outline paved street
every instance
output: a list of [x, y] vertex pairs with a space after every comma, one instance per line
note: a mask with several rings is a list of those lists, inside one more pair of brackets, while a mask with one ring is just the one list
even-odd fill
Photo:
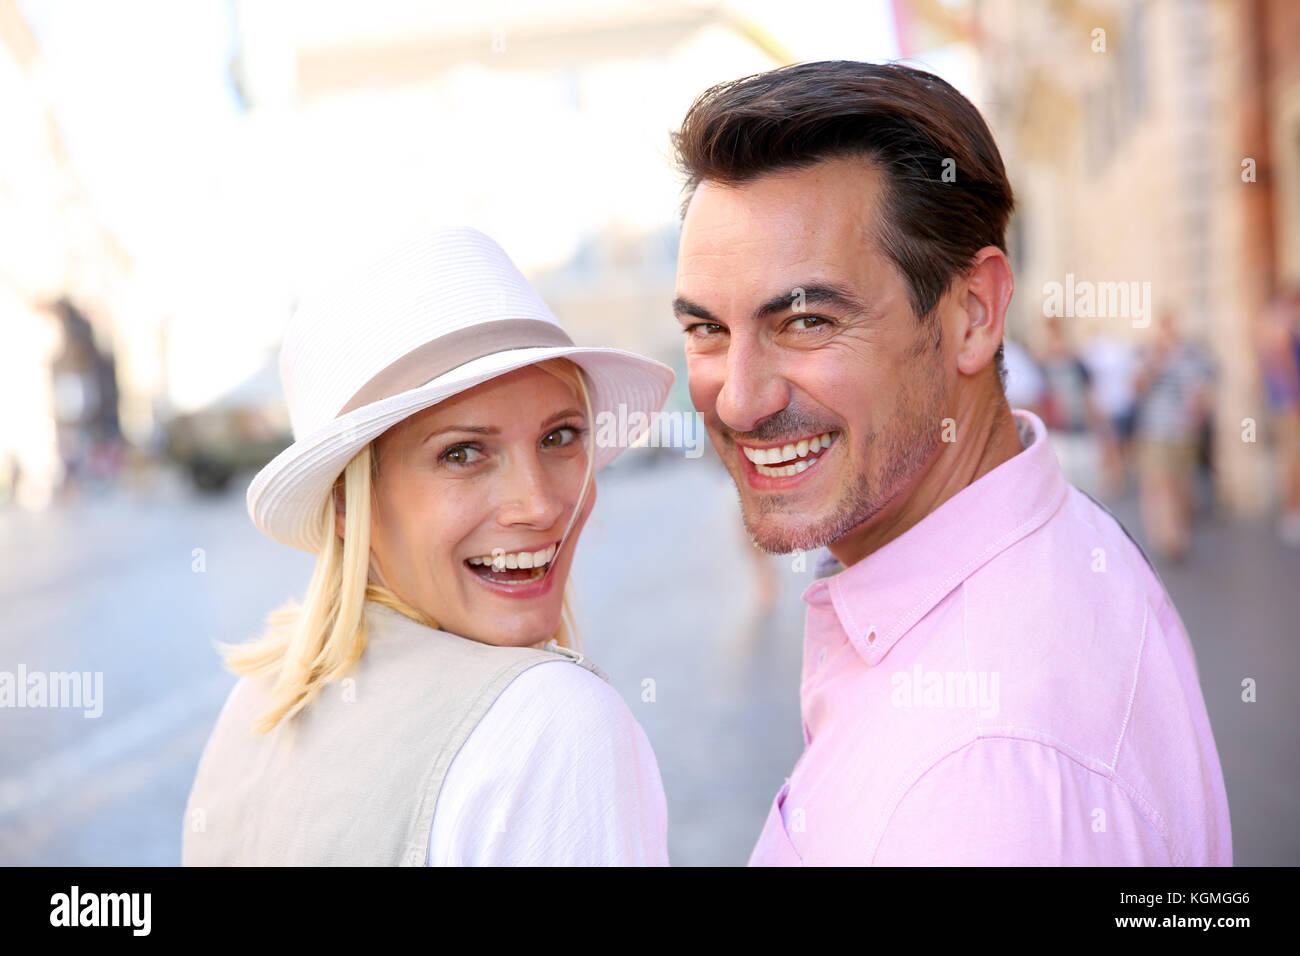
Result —
[[[210, 642], [246, 640], [258, 631], [265, 612], [305, 586], [312, 560], [266, 540], [251, 527], [243, 506], [244, 481], [219, 498], [195, 498], [179, 483], [161, 480], [150, 492], [121, 490], [42, 515], [0, 510], [0, 670], [103, 672], [103, 715], [87, 719], [80, 710], [8, 709], [0, 712], [0, 864], [167, 865], [179, 861], [182, 812], [199, 753], [233, 678], [222, 671]], [[802, 615], [799, 595], [812, 573], [792, 570], [790, 557], [770, 558], [780, 593], [771, 615], [754, 613], [755, 564], [739, 529], [734, 491], [716, 463], [665, 458], [653, 465], [619, 464], [602, 476], [598, 504], [581, 546], [576, 569], [587, 652], [607, 671], [646, 730], [659, 759], [669, 805], [671, 859], [681, 865], [745, 863], [774, 793], [801, 750], [797, 695]], [[1196, 551], [1187, 567], [1160, 570], [1195, 642], [1200, 671], [1227, 781], [1238, 864], [1300, 863], [1300, 838], [1291, 822], [1300, 770], [1294, 688], [1300, 684], [1300, 551], [1283, 551], [1266, 530], [1208, 519], [1197, 532]], [[1258, 680], [1258, 703], [1241, 702], [1241, 680]], [[1131, 529], [1137, 527], [1131, 501], [1115, 508]], [[642, 698], [651, 680], [654, 701]]]

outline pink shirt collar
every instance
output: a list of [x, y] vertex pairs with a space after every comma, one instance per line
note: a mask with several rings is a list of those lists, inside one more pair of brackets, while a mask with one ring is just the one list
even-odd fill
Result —
[[1021, 409], [1012, 412], [1022, 433], [1032, 428], [1032, 444], [956, 494], [904, 533], [845, 570], [812, 583], [802, 594], [805, 603], [823, 605], [829, 600], [849, 640], [868, 666], [876, 666], [900, 639], [942, 599], [983, 564], [1042, 525], [1058, 510], [1067, 495], [1067, 484], [1048, 441], [1046, 428], [1037, 416]]

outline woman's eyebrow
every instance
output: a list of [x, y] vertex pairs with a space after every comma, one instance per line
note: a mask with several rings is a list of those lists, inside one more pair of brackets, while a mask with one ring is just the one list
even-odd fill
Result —
[[544, 429], [558, 421], [568, 417], [581, 416], [582, 413], [577, 408], [570, 408], [551, 416], [540, 424], [539, 428]]
[[[483, 435], [495, 435], [500, 433], [500, 429], [492, 426], [471, 425], [463, 424], [453, 424], [440, 427], [427, 434], [420, 444], [426, 443], [437, 436], [450, 432], [465, 432]], [[549, 417], [538, 426], [543, 429], [565, 418], [578, 416], [582, 414], [577, 408], [568, 408]]]
[[448, 432], [467, 432], [475, 434], [489, 435], [498, 434], [500, 430], [494, 427], [457, 424], [444, 426], [431, 431], [421, 442], [422, 445], [435, 437]]

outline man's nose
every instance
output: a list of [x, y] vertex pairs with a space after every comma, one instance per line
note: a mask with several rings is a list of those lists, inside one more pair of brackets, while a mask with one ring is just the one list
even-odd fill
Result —
[[733, 343], [727, 354], [724, 382], [715, 402], [715, 410], [719, 419], [729, 428], [737, 432], [749, 432], [767, 418], [785, 408], [789, 401], [789, 387], [763, 346], [752, 343]]
[[498, 523], [503, 526], [526, 526], [542, 530], [553, 527], [564, 510], [563, 500], [553, 480], [555, 476], [549, 475], [536, 455], [527, 455], [524, 459], [514, 458], [507, 467], [501, 487], [502, 497], [498, 512]]

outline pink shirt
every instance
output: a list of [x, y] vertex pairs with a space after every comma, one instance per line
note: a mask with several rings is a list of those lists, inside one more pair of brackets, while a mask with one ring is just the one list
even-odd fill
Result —
[[1232, 865], [1229, 813], [1223, 779], [1188, 637], [1167, 594], [1141, 553], [1109, 514], [1065, 480], [1037, 416], [1015, 411], [1025, 450], [961, 491], [905, 533], [850, 567], [808, 586], [801, 696], [805, 750], [772, 805], [750, 865]]

